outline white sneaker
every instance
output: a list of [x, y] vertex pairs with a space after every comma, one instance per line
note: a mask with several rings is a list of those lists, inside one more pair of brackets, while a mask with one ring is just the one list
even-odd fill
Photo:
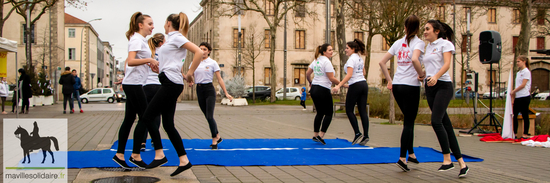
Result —
[[304, 108], [303, 111], [308, 110]]

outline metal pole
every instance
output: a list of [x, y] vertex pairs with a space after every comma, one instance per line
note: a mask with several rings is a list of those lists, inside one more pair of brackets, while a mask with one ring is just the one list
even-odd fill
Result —
[[240, 75], [241, 73], [241, 39], [242, 35], [241, 28], [241, 19], [240, 10], [239, 8], [238, 17], [238, 48], [237, 52], [238, 56], [237, 67], [237, 75]]
[[[453, 88], [456, 88], [456, 54], [453, 54], [453, 76], [452, 80], [453, 84]], [[455, 0], [453, 0], [453, 30], [456, 30], [456, 5]], [[454, 41], [453, 39], [453, 46], [457, 46], [455, 45], [456, 41], [456, 37]], [[454, 94], [453, 97], [454, 99]], [[462, 71], [461, 72], [462, 74]]]
[[[284, 71], [283, 92], [283, 100], [286, 100], [287, 78], [287, 15], [285, 12], [284, 21]], [[287, 9], [287, 4], [285, 0], [284, 8]]]
[[[16, 78], [15, 83], [16, 81], [16, 86], [17, 90], [14, 91], [15, 103], [15, 111], [14, 109], [16, 116], [17, 119], [19, 117], [18, 112], [18, 100], [19, 102], [18, 93], [19, 93], [18, 91], [20, 86], [19, 85], [19, 76], [16, 72]], [[15, 59], [16, 65], [15, 63], [16, 71], [17, 73], [18, 71], [18, 56], [17, 58], [18, 52], [15, 52]], [[13, 99], [12, 100], [13, 102]]]
[[[49, 28], [50, 26], [49, 33], [49, 67], [48, 71], [49, 75], [48, 75], [50, 82], [50, 87], [51, 89], [52, 73], [52, 61], [51, 63], [52, 57], [52, 48], [51, 43], [52, 45], [51, 36], [52, 38], [51, 27], [51, 22], [52, 10], [50, 7], [49, 12], [50, 16], [49, 17]], [[54, 98], [54, 101], [57, 101], [57, 99], [53, 93], [52, 94]]]
[[470, 16], [471, 10], [468, 10], [467, 15], [467, 45], [468, 43], [467, 48], [468, 46], [467, 51], [467, 69], [469, 72], [470, 68], [470, 54], [471, 44], [470, 21]]
[[326, 38], [325, 42], [328, 44], [332, 44], [330, 35], [331, 31], [330, 10], [330, 0], [326, 0], [326, 23], [325, 40]]

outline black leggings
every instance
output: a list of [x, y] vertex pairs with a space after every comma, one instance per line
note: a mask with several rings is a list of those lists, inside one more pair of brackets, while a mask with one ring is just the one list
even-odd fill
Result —
[[24, 112], [25, 110], [25, 108], [28, 112], [30, 104], [29, 99], [28, 97], [23, 97], [22, 100], [21, 112]]
[[333, 114], [333, 101], [330, 89], [328, 89], [318, 85], [312, 85], [310, 92], [314, 105], [316, 109], [317, 113], [314, 120], [314, 132], [319, 132], [319, 130], [322, 132], [326, 132], [332, 120]]
[[[143, 88], [144, 92], [147, 99], [147, 102], [150, 103], [152, 99], [158, 91], [160, 89], [161, 85], [154, 84], [144, 85]], [[156, 125], [157, 129], [160, 127], [160, 115], [158, 116], [156, 116], [154, 120], [154, 124]], [[148, 131], [146, 128], [144, 135], [143, 141], [141, 142], [145, 143], [148, 135]]]
[[305, 100], [301, 100], [300, 103], [301, 107], [302, 105], [304, 109], [306, 109]]
[[403, 129], [401, 139], [400, 157], [406, 157], [408, 151], [409, 154], [414, 154], [413, 146], [414, 134], [414, 126], [416, 117], [418, 112], [420, 95], [420, 86], [398, 85], [392, 85], [392, 91], [396, 101], [404, 116]]
[[346, 96], [346, 102], [345, 107], [348, 118], [353, 128], [355, 134], [360, 133], [358, 125], [357, 117], [355, 115], [355, 105], [357, 105], [361, 119], [364, 133], [364, 137], [368, 138], [369, 124], [369, 120], [368, 115], [366, 110], [368, 94], [368, 86], [366, 81], [359, 81], [349, 86], [348, 92]]
[[[154, 149], [158, 150], [163, 148], [159, 131], [154, 122], [154, 118], [161, 114], [163, 127], [168, 135], [170, 140], [177, 152], [178, 156], [186, 155], [186, 153], [181, 137], [175, 127], [174, 120], [177, 99], [183, 90], [183, 85], [179, 84], [176, 84], [169, 80], [164, 73], [159, 73], [159, 81], [163, 84], [159, 90], [147, 107], [143, 116], [143, 118], [140, 118], [134, 134], [134, 139], [142, 138], [146, 128], [148, 131], [154, 144]], [[141, 141], [134, 141], [133, 153], [140, 154], [140, 145]], [[143, 124], [142, 127], [138, 124]]]
[[[136, 118], [136, 113], [139, 117], [141, 119], [145, 110], [147, 106], [147, 101], [143, 89], [141, 85], [121, 85], [125, 93], [127, 98], [125, 106], [125, 114], [124, 119], [120, 127], [119, 131], [118, 144], [118, 148], [117, 153], [124, 153], [126, 145], [131, 129]], [[140, 142], [143, 137], [143, 133], [140, 134], [141, 138], [136, 138], [136, 133], [134, 130], [134, 141]], [[144, 125], [138, 123], [135, 129]]]
[[523, 134], [528, 135], [529, 135], [529, 129], [530, 125], [529, 118], [529, 112], [530, 96], [525, 96], [527, 97], [516, 98], [514, 99], [513, 112], [513, 121], [514, 133], [517, 134], [518, 128], [518, 115], [520, 111], [522, 114], [523, 119], [524, 123], [524, 127]]
[[72, 111], [74, 109], [74, 105], [72, 95], [72, 93], [68, 94], [63, 94], [64, 98], [63, 107], [64, 111], [66, 110], [67, 102], [69, 102], [70, 110]]
[[218, 132], [219, 133], [217, 128], [217, 124], [213, 116], [214, 116], [214, 111], [216, 100], [216, 94], [215, 89], [212, 84], [213, 83], [209, 83], [207, 84], [197, 84], [196, 88], [197, 96], [198, 101], [200, 108], [208, 122], [211, 133], [211, 137], [213, 138], [217, 137]]
[[435, 132], [439, 142], [442, 149], [442, 154], [449, 154], [451, 150], [457, 160], [462, 158], [458, 142], [453, 129], [452, 124], [446, 110], [452, 98], [453, 93], [453, 87], [451, 82], [437, 81], [436, 85], [431, 87], [427, 86], [427, 82], [425, 85], [427, 101], [432, 112], [431, 119], [432, 126]]

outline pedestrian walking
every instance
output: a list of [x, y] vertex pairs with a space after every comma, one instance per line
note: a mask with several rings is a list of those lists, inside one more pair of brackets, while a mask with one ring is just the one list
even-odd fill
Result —
[[74, 76], [75, 80], [75, 84], [73, 86], [74, 89], [73, 94], [73, 100], [76, 100], [78, 104], [80, 111], [80, 113], [83, 113], [81, 101], [80, 96], [80, 90], [82, 86], [81, 81], [82, 80], [78, 77], [77, 72], [74, 68], [72, 71], [72, 75]]
[[[32, 96], [31, 84], [31, 80], [29, 76], [26, 74], [25, 70], [21, 68], [18, 71], [20, 75], [19, 81], [17, 90], [22, 92], [19, 93], [22, 100], [22, 104], [20, 113], [18, 114], [28, 114], [29, 110], [30, 101], [29, 100]], [[21, 90], [18, 89], [20, 88]], [[26, 108], [26, 112], [25, 110]]]
[[[219, 134], [216, 122], [214, 118], [214, 111], [216, 100], [216, 92], [214, 87], [212, 83], [214, 75], [215, 75], [222, 90], [226, 97], [232, 102], [233, 98], [227, 91], [223, 80], [220, 73], [220, 68], [217, 62], [209, 57], [212, 50], [212, 48], [208, 42], [202, 42], [199, 46], [203, 53], [202, 60], [197, 68], [194, 73], [194, 80], [196, 87], [197, 98], [200, 108], [208, 122], [211, 133], [212, 140], [211, 149], [218, 149], [218, 144], [222, 142], [223, 140]], [[191, 88], [194, 83], [189, 83]]]
[[306, 110], [306, 107], [305, 102], [307, 97], [306, 88], [304, 87], [303, 86], [301, 90], [300, 105], [303, 106], [303, 110]]
[[[397, 164], [403, 171], [410, 171], [407, 165], [408, 162], [419, 163], [415, 156], [413, 148], [414, 134], [414, 125], [418, 110], [420, 98], [420, 88], [421, 84], [418, 78], [424, 79], [425, 75], [421, 65], [420, 60], [424, 51], [425, 44], [421, 39], [416, 36], [419, 32], [420, 21], [417, 16], [411, 14], [405, 21], [405, 30], [406, 36], [396, 41], [384, 56], [379, 63], [382, 71], [388, 83], [387, 87], [393, 94], [396, 101], [404, 116], [403, 129], [401, 136], [401, 140], [400, 155]], [[387, 63], [393, 56], [397, 56], [397, 67], [393, 80], [388, 71]], [[408, 153], [408, 161], [407, 158], [407, 151]]]
[[[365, 77], [364, 62], [359, 54], [364, 55], [365, 45], [361, 40], [356, 39], [353, 41], [347, 42], [345, 51], [349, 58], [344, 66], [346, 73], [346, 75], [339, 84], [335, 86], [332, 90], [336, 94], [345, 83], [349, 83], [349, 88], [346, 97], [346, 102], [345, 107], [347, 115], [355, 134], [352, 145], [359, 143], [364, 146], [369, 140], [369, 121], [366, 108], [368, 95], [368, 86]], [[357, 118], [354, 111], [356, 104], [361, 118], [364, 136], [359, 130]]]
[[[138, 124], [134, 133], [134, 139], [137, 139], [136, 134], [141, 134], [145, 131], [145, 127], [139, 125], [140, 123], [145, 125], [149, 132], [154, 143], [155, 154], [155, 158], [146, 168], [154, 168], [163, 165], [168, 161], [164, 153], [159, 131], [155, 126], [153, 122], [154, 118], [160, 114], [162, 115], [162, 124], [179, 157], [179, 167], [169, 176], [174, 176], [192, 167], [192, 165], [189, 161], [180, 136], [174, 125], [174, 117], [177, 99], [183, 90], [184, 84], [184, 77], [189, 83], [193, 83], [193, 75], [202, 59], [203, 54], [202, 50], [186, 38], [189, 28], [189, 22], [186, 14], [182, 12], [178, 14], [173, 14], [169, 15], [164, 26], [168, 38], [166, 43], [159, 49], [159, 70], [160, 68], [159, 80], [162, 86], [161, 87], [148, 106], [143, 117], [139, 119]], [[185, 76], [182, 73], [182, 69], [188, 50], [194, 53], [193, 61], [190, 68]], [[142, 163], [139, 149], [140, 141], [134, 141], [134, 146], [132, 158]]]
[[[143, 118], [143, 114], [147, 106], [146, 97], [142, 87], [146, 81], [149, 67], [155, 71], [158, 69], [158, 63], [155, 59], [151, 58], [151, 52], [147, 44], [147, 40], [145, 37], [151, 34], [154, 27], [153, 20], [149, 15], [145, 15], [140, 12], [137, 12], [132, 15], [130, 22], [129, 29], [126, 33], [126, 36], [129, 41], [128, 44], [128, 56], [125, 63], [126, 63], [125, 76], [122, 82], [122, 87], [125, 92], [127, 99], [125, 106], [125, 114], [124, 119], [119, 130], [118, 143], [118, 148], [113, 160], [126, 170], [130, 168], [126, 163], [124, 157], [125, 149], [129, 134], [137, 115], [138, 115], [140, 120]], [[139, 143], [141, 143], [145, 132], [141, 130], [138, 135], [134, 130], [134, 142], [138, 142], [138, 151], [139, 149]], [[136, 160], [130, 158], [130, 162], [141, 168], [145, 168], [146, 164], [140, 159]], [[138, 123], [136, 129], [143, 125]]]
[[66, 114], [66, 110], [67, 102], [69, 102], [70, 109], [70, 113], [73, 114], [74, 112], [74, 105], [72, 97], [74, 90], [74, 89], [73, 85], [76, 84], [75, 79], [70, 70], [70, 67], [65, 67], [65, 71], [61, 74], [61, 76], [59, 80], [59, 84], [61, 84], [63, 88], [62, 89], [63, 96], [64, 100], [63, 105], [63, 114]]
[[451, 79], [448, 70], [450, 66], [452, 54], [454, 54], [455, 50], [454, 46], [450, 40], [453, 40], [454, 32], [448, 25], [437, 20], [429, 20], [426, 24], [424, 30], [424, 37], [429, 43], [426, 48], [425, 54], [423, 60], [426, 72], [425, 90], [428, 104], [432, 112], [431, 117], [431, 123], [437, 137], [442, 150], [444, 160], [442, 165], [438, 171], [446, 171], [454, 168], [450, 155], [451, 150], [461, 168], [459, 177], [464, 177], [469, 170], [464, 161], [461, 154], [459, 145], [450, 120], [446, 111], [447, 108], [454, 92]]
[[[314, 55], [315, 59], [310, 65], [306, 73], [306, 77], [310, 85], [310, 92], [316, 111], [316, 115], [314, 119], [314, 134], [312, 140], [324, 144], [326, 144], [323, 138], [332, 120], [333, 114], [333, 101], [331, 93], [331, 88], [332, 84], [338, 85], [340, 82], [334, 77], [335, 71], [331, 62], [329, 59], [333, 54], [333, 47], [329, 44], [324, 44], [317, 47]], [[313, 80], [311, 77], [312, 73], [314, 75]]]
[[[147, 101], [147, 103], [150, 103], [152, 99], [160, 88], [161, 84], [158, 77], [158, 73], [154, 72], [149, 66], [148, 68], [148, 73], [145, 85], [143, 87]], [[151, 57], [158, 61], [158, 49], [165, 43], [165, 38], [164, 34], [160, 33], [155, 33], [148, 41], [148, 45], [151, 52]], [[146, 151], [146, 142], [149, 130], [145, 129], [144, 137], [141, 146], [141, 151]], [[160, 114], [154, 118], [154, 123], [158, 130], [160, 126], [161, 119]]]
[[[516, 64], [519, 70], [516, 74], [515, 84], [515, 88], [510, 94], [514, 100], [512, 101], [513, 111], [513, 121], [514, 133], [518, 135], [518, 116], [520, 112], [522, 114], [524, 127], [523, 130], [523, 135], [520, 137], [527, 140], [530, 136], [529, 131], [530, 124], [529, 119], [529, 106], [531, 98], [530, 96], [531, 82], [531, 74], [529, 66], [530, 65], [530, 61], [528, 57], [522, 55], [517, 57]], [[515, 138], [521, 138], [517, 137]]]
[[9, 85], [7, 84], [6, 77], [2, 77], [1, 79], [0, 88], [0, 96], [2, 103], [2, 114], [7, 114], [7, 112], [5, 112], [5, 103], [6, 99], [9, 95]]

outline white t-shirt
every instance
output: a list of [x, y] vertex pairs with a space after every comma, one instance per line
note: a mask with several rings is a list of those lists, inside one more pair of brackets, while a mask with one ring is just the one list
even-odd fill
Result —
[[309, 67], [313, 70], [314, 77], [312, 83], [312, 85], [316, 85], [324, 87], [330, 90], [332, 83], [327, 76], [326, 73], [331, 73], [329, 72], [335, 73], [334, 67], [333, 66], [329, 59], [325, 56], [319, 56], [318, 58], [311, 63]]
[[353, 68], [353, 72], [352, 76], [348, 82], [349, 85], [353, 84], [360, 81], [366, 81], [366, 80], [363, 74], [364, 66], [364, 62], [362, 58], [356, 53], [353, 53], [349, 58], [346, 63], [344, 67], [346, 69], [344, 69], [347, 75], [347, 68], [349, 67]]
[[[447, 52], [451, 52], [451, 54], [455, 54], [455, 49], [454, 45], [450, 41], [440, 38], [435, 41], [431, 43], [430, 42], [426, 48], [424, 57], [422, 61], [424, 63], [426, 71], [426, 78], [436, 75], [440, 70], [443, 67], [444, 63], [443, 53]], [[437, 80], [441, 81], [445, 81], [452, 82], [451, 78], [447, 71]]]
[[183, 76], [181, 72], [185, 59], [187, 53], [186, 49], [181, 47], [186, 43], [190, 41], [177, 31], [175, 31], [168, 33], [168, 37], [166, 42], [159, 50], [159, 66], [160, 72], [164, 72], [169, 80], [176, 84], [184, 84], [183, 80]]
[[423, 41], [416, 36], [409, 42], [411, 43], [407, 45], [406, 36], [398, 40], [394, 43], [388, 51], [390, 54], [398, 56], [397, 62], [398, 66], [393, 79], [392, 84], [405, 85], [416, 86], [420, 86], [420, 81], [418, 81], [418, 74], [415, 69], [412, 63], [412, 58], [414, 50], [420, 50], [421, 54], [418, 60], [422, 60], [425, 45], [424, 41]]
[[[148, 75], [145, 86], [146, 85], [159, 85], [161, 84], [158, 77], [158, 74], [152, 71], [152, 70], [149, 66], [148, 68]], [[155, 57], [154, 59], [158, 61], [158, 53], [159, 47], [158, 47], [156, 48], [155, 49]]]
[[515, 98], [530, 96], [531, 82], [531, 74], [528, 68], [525, 68], [517, 72], [516, 77], [515, 84], [515, 88], [519, 87], [523, 82], [524, 78], [528, 80], [524, 88], [516, 92]]
[[220, 69], [218, 63], [214, 60], [209, 57], [208, 58], [200, 62], [200, 63], [196, 70], [195, 69], [194, 75], [195, 83], [202, 84], [212, 83], [213, 77], [215, 72], [220, 71]]
[[[127, 66], [125, 70], [125, 76], [122, 83], [124, 85], [144, 85], [146, 81], [149, 67], [146, 63], [138, 66]], [[128, 52], [135, 51], [137, 52], [135, 59], [140, 59], [151, 58], [151, 52], [147, 44], [147, 39], [140, 34], [136, 32], [130, 39], [128, 45]]]

